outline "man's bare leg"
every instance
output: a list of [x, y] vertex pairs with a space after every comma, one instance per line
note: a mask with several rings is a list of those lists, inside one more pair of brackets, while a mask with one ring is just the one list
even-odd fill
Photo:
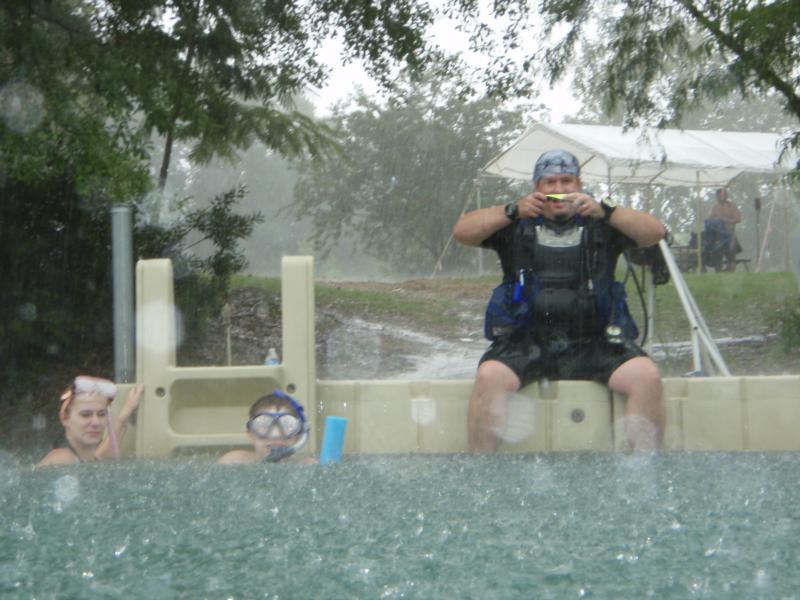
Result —
[[626, 395], [626, 433], [629, 446], [635, 451], [650, 451], [658, 449], [662, 443], [665, 418], [662, 397], [662, 385], [660, 373], [654, 362], [649, 357], [637, 357], [625, 362], [612, 373], [608, 383], [609, 389]]
[[521, 382], [511, 369], [501, 362], [493, 360], [487, 360], [480, 365], [477, 372], [475, 384], [470, 398], [468, 410], [468, 445], [470, 452], [476, 453], [495, 452], [499, 445], [500, 440], [496, 432], [501, 429], [504, 423], [508, 395], [519, 390]]

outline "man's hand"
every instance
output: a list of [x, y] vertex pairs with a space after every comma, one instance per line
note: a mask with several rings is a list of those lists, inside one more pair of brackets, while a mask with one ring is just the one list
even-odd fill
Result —
[[575, 213], [587, 218], [598, 219], [603, 219], [605, 214], [601, 204], [589, 195], [581, 192], [577, 192], [566, 195], [565, 200], [571, 200], [575, 209]]
[[533, 192], [520, 199], [517, 203], [519, 210], [518, 214], [520, 219], [529, 218], [534, 218], [542, 215], [545, 204], [545, 196], [539, 192]]

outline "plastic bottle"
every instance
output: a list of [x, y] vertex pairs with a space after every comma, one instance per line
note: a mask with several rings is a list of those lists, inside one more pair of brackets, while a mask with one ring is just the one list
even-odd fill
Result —
[[268, 351], [267, 355], [265, 359], [265, 365], [278, 365], [280, 362], [276, 349], [272, 346]]

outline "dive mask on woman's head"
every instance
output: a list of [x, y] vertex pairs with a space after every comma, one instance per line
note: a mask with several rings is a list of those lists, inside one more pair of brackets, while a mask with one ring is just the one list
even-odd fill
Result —
[[117, 388], [114, 383], [106, 379], [87, 376], [77, 376], [74, 381], [72, 388], [75, 394], [98, 394], [112, 401], [117, 396]]
[[86, 394], [97, 394], [107, 399], [110, 404], [117, 395], [117, 388], [115, 384], [109, 380], [105, 379], [82, 375], [77, 377], [73, 380], [72, 384], [60, 397], [61, 407], [59, 411], [63, 419], [65, 418], [70, 405], [75, 396]]

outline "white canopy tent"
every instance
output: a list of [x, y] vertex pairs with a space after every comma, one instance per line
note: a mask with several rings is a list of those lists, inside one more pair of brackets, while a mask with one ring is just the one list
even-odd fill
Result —
[[519, 139], [493, 159], [482, 169], [482, 175], [530, 180], [534, 163], [541, 153], [556, 148], [567, 149], [578, 157], [582, 170], [581, 175], [584, 182], [622, 183], [675, 186], [724, 186], [742, 172], [781, 173], [795, 167], [799, 155], [781, 156], [782, 135], [769, 133], [680, 130], [656, 130], [649, 133], [625, 132], [620, 127], [591, 125], [538, 123], [527, 130]]
[[[620, 127], [591, 125], [539, 123], [531, 127], [515, 142], [488, 163], [480, 175], [530, 180], [536, 159], [544, 152], [557, 148], [565, 149], [575, 154], [581, 165], [581, 178], [584, 183], [606, 183], [610, 188], [613, 183], [671, 186], [722, 187], [743, 172], [783, 174], [797, 165], [798, 154], [784, 155], [781, 148], [782, 138], [779, 134], [680, 130], [657, 130], [645, 133], [625, 132]], [[690, 324], [695, 373], [731, 375], [666, 243], [661, 241], [660, 246]], [[653, 328], [653, 287], [651, 283], [648, 294], [650, 332]]]

